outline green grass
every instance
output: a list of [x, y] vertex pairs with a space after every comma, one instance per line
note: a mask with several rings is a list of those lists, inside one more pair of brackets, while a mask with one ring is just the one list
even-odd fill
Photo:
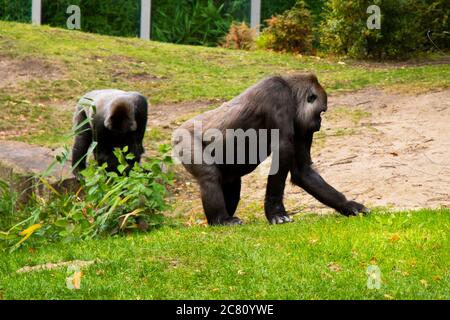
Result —
[[[24, 132], [14, 132], [8, 138], [43, 145], [58, 145], [71, 141], [61, 133], [68, 129], [74, 104], [79, 96], [92, 89], [110, 87], [140, 91], [149, 98], [152, 103], [165, 103], [202, 100], [221, 101], [233, 97], [266, 75], [303, 71], [315, 72], [329, 93], [345, 90], [354, 90], [372, 86], [387, 88], [406, 88], [420, 91], [450, 87], [450, 64], [414, 66], [384, 65], [380, 66], [349, 61], [345, 65], [334, 59], [325, 59], [264, 51], [252, 52], [161, 43], [129, 38], [110, 37], [47, 27], [37, 27], [29, 25], [0, 21], [0, 56], [21, 60], [31, 59], [48, 67], [52, 77], [26, 80], [15, 84], [13, 88], [0, 88], [0, 131], [9, 130], [24, 122], [30, 123]], [[37, 112], [44, 121], [35, 121]]]
[[[53, 244], [36, 249], [24, 248], [16, 253], [0, 255], [0, 298], [7, 299], [450, 299], [450, 257], [449, 246], [450, 210], [442, 209], [403, 213], [387, 213], [379, 211], [366, 217], [319, 216], [315, 215], [297, 216], [294, 224], [270, 226], [261, 218], [258, 222], [239, 227], [226, 228], [222, 227], [164, 228], [147, 234], [70, 244]], [[66, 269], [18, 274], [14, 272], [25, 265], [35, 265], [50, 262], [70, 261], [75, 259], [88, 260], [100, 259], [98, 263], [85, 269], [80, 290], [71, 291], [65, 287]], [[381, 290], [371, 290], [367, 288], [367, 266], [375, 264], [381, 269], [382, 279]]]

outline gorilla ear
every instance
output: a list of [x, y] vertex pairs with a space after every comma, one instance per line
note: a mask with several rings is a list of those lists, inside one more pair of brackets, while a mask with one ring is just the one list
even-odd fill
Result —
[[307, 98], [307, 102], [309, 103], [313, 103], [317, 98], [317, 95], [316, 95], [312, 93], [310, 93]]

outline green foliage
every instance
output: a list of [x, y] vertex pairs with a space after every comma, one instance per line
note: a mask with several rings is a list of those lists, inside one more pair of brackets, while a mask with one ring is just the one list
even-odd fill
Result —
[[12, 21], [23, 22], [31, 22], [31, 0], [16, 0], [12, 1], [8, 0], [0, 0], [0, 20]]
[[10, 226], [14, 218], [16, 203], [18, 197], [16, 193], [12, 189], [8, 183], [0, 179], [0, 230], [1, 230]]
[[[449, 11], [448, 2], [444, 0], [424, 0], [420, 1], [414, 0], [377, 0], [373, 1], [365, 0], [330, 0], [327, 5], [323, 21], [321, 25], [321, 44], [330, 52], [356, 58], [374, 58], [378, 59], [391, 58], [403, 58], [431, 47], [426, 35], [428, 30], [434, 30], [436, 40], [442, 48], [449, 48], [449, 41], [445, 42], [443, 31], [448, 30], [448, 21]], [[381, 30], [368, 30], [366, 23], [369, 16], [366, 12], [367, 8], [373, 4], [378, 5], [381, 9]]]
[[140, 1], [132, 0], [123, 0], [119, 1], [115, 0], [56, 0], [43, 0], [42, 19], [43, 24], [47, 24], [54, 26], [66, 28], [66, 23], [69, 16], [66, 12], [69, 5], [78, 5], [81, 10], [81, 30], [87, 32], [91, 32], [109, 35], [122, 36], [129, 36], [133, 37], [138, 35], [140, 15]]
[[[251, 0], [227, 0], [223, 1], [217, 1], [224, 3], [224, 10], [233, 17], [233, 20], [249, 22], [250, 20], [251, 4]], [[270, 1], [261, 1], [261, 17], [263, 25], [267, 19], [269, 19], [290, 9], [296, 4], [297, 0], [270, 0]], [[323, 5], [328, 0], [305, 0], [313, 15], [315, 20], [315, 25], [320, 19], [320, 15]]]
[[162, 3], [166, 1], [161, 0], [152, 2], [154, 9], [152, 28], [152, 39], [160, 41], [184, 44], [212, 46], [217, 45], [226, 33], [231, 22], [232, 18], [228, 14], [224, 13], [223, 5], [216, 5], [213, 0], [195, 0], [175, 1], [168, 3]]
[[[173, 182], [173, 173], [169, 170], [173, 160], [168, 154], [170, 148], [166, 145], [161, 145], [160, 150], [160, 156], [152, 158], [151, 161], [138, 165], [137, 163], [129, 170], [127, 161], [133, 159], [133, 155], [127, 153], [127, 146], [123, 150], [117, 149], [113, 152], [119, 160], [118, 172], [106, 172], [106, 164], [98, 166], [93, 163], [82, 172], [81, 186], [77, 193], [61, 193], [52, 188], [42, 174], [38, 179], [54, 193], [49, 200], [34, 194], [27, 206], [28, 218], [18, 223], [6, 232], [2, 232], [1, 237], [15, 249], [32, 235], [38, 236], [53, 241], [60, 240], [67, 242], [96, 238], [102, 236], [132, 231], [137, 229], [141, 230], [160, 225], [164, 220], [160, 213], [167, 208], [165, 200], [167, 186]], [[56, 159], [63, 164], [67, 159], [67, 153]]]
[[305, 53], [312, 53], [312, 47], [313, 38], [312, 27], [312, 19], [311, 14], [304, 1], [300, 0], [296, 2], [295, 6], [281, 14], [273, 17], [267, 21], [269, 26], [264, 30], [263, 34], [265, 38], [265, 44], [266, 48], [278, 51]]

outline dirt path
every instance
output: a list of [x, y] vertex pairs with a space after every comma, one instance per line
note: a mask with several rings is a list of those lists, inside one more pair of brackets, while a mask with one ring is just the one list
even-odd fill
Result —
[[[337, 95], [329, 97], [329, 110], [324, 118], [322, 133], [317, 136], [313, 152], [316, 168], [328, 182], [347, 195], [348, 198], [360, 201], [371, 207], [384, 206], [402, 209], [450, 207], [450, 90], [418, 95], [393, 94], [379, 89], [366, 89], [356, 92]], [[262, 204], [264, 198], [266, 179], [265, 173], [270, 166], [270, 161], [266, 161], [253, 173], [243, 178], [242, 201], [238, 210], [255, 204]], [[326, 212], [331, 211], [299, 188], [289, 184], [286, 189], [286, 206], [288, 210], [307, 212]], [[193, 211], [201, 211], [197, 188], [188, 177], [183, 177], [183, 184], [187, 184], [189, 191], [179, 195], [190, 204]]]

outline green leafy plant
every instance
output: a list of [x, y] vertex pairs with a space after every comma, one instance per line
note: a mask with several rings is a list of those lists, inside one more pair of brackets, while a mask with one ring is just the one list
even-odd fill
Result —
[[[44, 178], [40, 178], [53, 192], [49, 199], [34, 194], [27, 207], [29, 217], [2, 233], [2, 238], [8, 241], [13, 250], [17, 248], [33, 235], [52, 241], [61, 240], [67, 242], [94, 238], [109, 235], [139, 230], [143, 231], [161, 224], [164, 220], [161, 212], [168, 208], [165, 199], [168, 185], [172, 184], [173, 174], [170, 169], [173, 160], [168, 154], [170, 148], [164, 144], [160, 148], [160, 155], [141, 165], [135, 164], [127, 174], [128, 165], [127, 160], [131, 160], [135, 156], [128, 153], [127, 147], [121, 150], [117, 149], [113, 152], [119, 161], [118, 172], [106, 172], [106, 164], [99, 166], [92, 162], [83, 172], [79, 190], [75, 193], [61, 193], [47, 183]], [[58, 161], [65, 162], [66, 158], [63, 154]]]
[[281, 51], [303, 53], [309, 54], [312, 53], [313, 47], [313, 36], [312, 27], [313, 23], [311, 14], [304, 1], [303, 0], [299, 0], [292, 8], [279, 15], [275, 16], [268, 20], [267, 19], [268, 27], [263, 32], [264, 42], [263, 42], [267, 49], [271, 49], [277, 51]]
[[[332, 53], [357, 58], [373, 58], [377, 59], [396, 58], [406, 58], [432, 47], [427, 35], [428, 30], [433, 31], [436, 41], [442, 49], [448, 49], [450, 41], [445, 41], [443, 32], [449, 29], [448, 15], [450, 11], [448, 1], [438, 0], [426, 0], [422, 1], [410, 0], [378, 0], [374, 1], [364, 0], [329, 0], [327, 4], [323, 19], [320, 28], [322, 47]], [[369, 16], [366, 12], [369, 5], [379, 5], [381, 9], [381, 29], [368, 29], [366, 23]]]
[[0, 230], [7, 227], [7, 226], [11, 225], [14, 215], [15, 211], [16, 203], [18, 197], [17, 193], [13, 191], [9, 184], [7, 182], [0, 179]]
[[7, 0], [0, 0], [0, 20], [12, 21], [25, 22], [31, 22], [31, 0], [17, 0], [13, 1]]
[[140, 1], [132, 0], [124, 0], [120, 1], [110, 0], [92, 0], [88, 1], [78, 0], [43, 0], [42, 7], [42, 20], [43, 24], [48, 24], [54, 26], [66, 28], [66, 22], [69, 16], [66, 12], [69, 5], [78, 5], [81, 10], [81, 30], [87, 32], [92, 32], [109, 35], [118, 36], [125, 36], [134, 37], [138, 35], [140, 10], [139, 5]]
[[170, 3], [161, 3], [160, 6], [158, 1], [154, 4], [155, 12], [153, 16], [152, 39], [167, 42], [197, 45], [214, 46], [218, 44], [227, 31], [232, 19], [229, 15], [224, 12], [222, 4], [217, 6], [213, 0], [193, 0], [191, 1], [178, 1]]

